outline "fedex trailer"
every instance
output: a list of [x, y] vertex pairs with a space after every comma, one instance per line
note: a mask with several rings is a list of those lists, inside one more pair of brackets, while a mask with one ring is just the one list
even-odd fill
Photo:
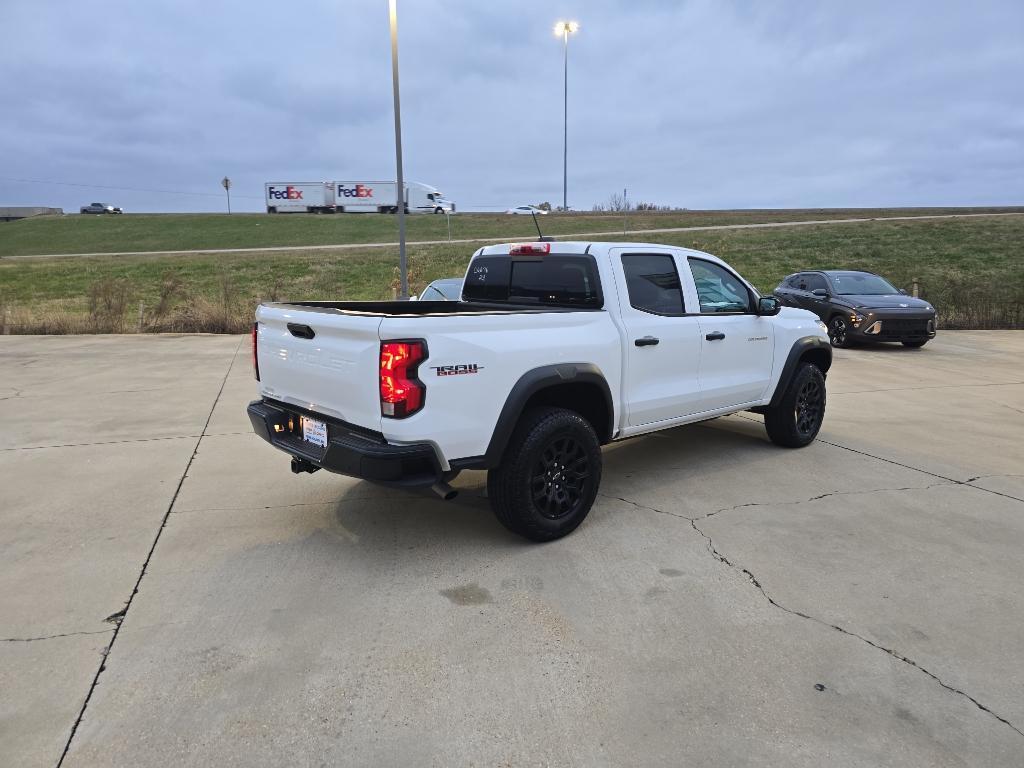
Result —
[[265, 184], [265, 200], [268, 213], [332, 213], [336, 210], [334, 193], [335, 185], [331, 182], [271, 182]]
[[[397, 183], [393, 181], [334, 181], [333, 192], [338, 212], [353, 212], [397, 213], [398, 207]], [[406, 213], [455, 213], [455, 203], [449, 200], [435, 187], [417, 182], [405, 183], [404, 201]]]

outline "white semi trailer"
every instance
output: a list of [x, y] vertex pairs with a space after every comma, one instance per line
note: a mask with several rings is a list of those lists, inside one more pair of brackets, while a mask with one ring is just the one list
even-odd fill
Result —
[[270, 182], [265, 184], [265, 200], [268, 213], [334, 213], [336, 209], [333, 182]]
[[[397, 183], [392, 181], [336, 181], [333, 189], [338, 212], [367, 212], [390, 213], [397, 212]], [[407, 213], [452, 213], [456, 210], [454, 202], [447, 200], [436, 187], [418, 182], [407, 182], [405, 186], [405, 207]]]
[[[268, 213], [329, 213], [340, 212], [363, 213], [397, 213], [397, 184], [393, 181], [336, 181], [332, 182], [274, 182], [265, 184], [265, 200]], [[407, 213], [455, 213], [455, 203], [449, 200], [436, 187], [416, 182], [405, 183], [405, 209]]]

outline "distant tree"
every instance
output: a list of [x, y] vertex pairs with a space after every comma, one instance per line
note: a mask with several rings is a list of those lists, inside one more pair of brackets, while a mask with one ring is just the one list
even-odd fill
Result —
[[542, 210], [549, 211], [549, 212], [553, 209], [549, 202], [545, 201], [538, 204], [535, 207]]

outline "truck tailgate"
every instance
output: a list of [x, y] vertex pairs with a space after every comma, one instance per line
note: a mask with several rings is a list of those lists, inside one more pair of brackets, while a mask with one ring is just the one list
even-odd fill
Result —
[[379, 334], [382, 316], [341, 313], [330, 310], [300, 309], [295, 307], [261, 305], [257, 311], [257, 356], [260, 378], [260, 391], [263, 396], [327, 415], [375, 431], [381, 428], [378, 376], [380, 347]]

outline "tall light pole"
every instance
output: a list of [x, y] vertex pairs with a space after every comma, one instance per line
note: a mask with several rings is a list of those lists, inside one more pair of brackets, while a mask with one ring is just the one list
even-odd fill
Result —
[[406, 300], [409, 296], [408, 275], [405, 236], [405, 203], [401, 135], [398, 56], [397, 17], [396, 0], [389, 0], [389, 11], [393, 91], [397, 175], [397, 209], [399, 236], [400, 276], [400, 300]]
[[564, 47], [564, 119], [563, 142], [563, 210], [568, 210], [567, 201], [567, 90], [568, 44], [569, 34], [578, 32], [579, 24], [575, 21], [558, 21], [554, 28], [555, 35], [563, 37]]
[[231, 214], [230, 197], [230, 190], [232, 183], [230, 179], [226, 176], [222, 179], [221, 183], [226, 192], [227, 198], [227, 211], [229, 215]]

